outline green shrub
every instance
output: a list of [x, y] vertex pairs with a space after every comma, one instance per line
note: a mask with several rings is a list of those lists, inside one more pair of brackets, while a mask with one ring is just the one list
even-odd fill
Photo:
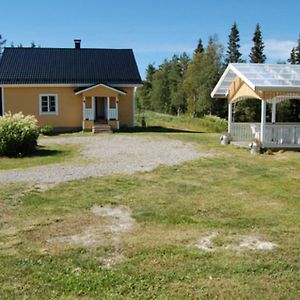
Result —
[[33, 116], [25, 116], [21, 113], [13, 114], [9, 112], [0, 118], [0, 155], [11, 156], [22, 156], [30, 153], [35, 150], [37, 144], [37, 140], [39, 135], [39, 131], [37, 125], [37, 119]]
[[227, 131], [227, 128], [228, 124], [227, 120], [221, 118], [217, 116], [209, 115], [207, 115], [202, 118], [202, 122], [203, 126], [205, 126], [215, 132], [219, 132], [219, 133]]
[[44, 135], [51, 135], [53, 133], [54, 129], [55, 128], [51, 125], [47, 125], [43, 126], [40, 130], [40, 134], [41, 133]]

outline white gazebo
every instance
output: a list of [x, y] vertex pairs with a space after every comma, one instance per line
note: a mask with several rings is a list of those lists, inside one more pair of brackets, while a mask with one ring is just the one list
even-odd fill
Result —
[[[229, 64], [224, 73], [211, 94], [212, 98], [228, 98], [228, 133], [231, 135], [233, 142], [244, 144], [255, 139], [259, 140], [264, 148], [300, 148], [300, 123], [276, 123], [276, 104], [282, 101], [290, 99], [300, 99], [300, 65], [276, 64], [262, 64], [240, 63]], [[237, 123], [233, 121], [232, 110], [233, 103], [251, 98], [261, 100], [261, 123]], [[271, 123], [266, 123], [266, 113], [267, 103], [272, 104], [272, 112]]]

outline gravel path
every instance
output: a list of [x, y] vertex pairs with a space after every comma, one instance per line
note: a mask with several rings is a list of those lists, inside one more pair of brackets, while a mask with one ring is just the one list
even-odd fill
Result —
[[82, 158], [90, 161], [75, 163], [60, 163], [23, 169], [19, 169], [0, 171], [0, 184], [23, 182], [32, 183], [44, 188], [52, 186], [61, 182], [97, 176], [103, 176], [117, 173], [130, 174], [141, 171], [150, 171], [162, 164], [167, 165], [172, 165], [179, 164], [186, 161], [208, 156], [210, 154], [197, 151], [193, 144], [165, 138], [156, 137], [113, 135], [102, 134], [98, 135], [85, 137], [64, 137], [43, 139], [39, 140], [39, 145], [54, 144], [81, 144], [81, 149], [80, 153]]

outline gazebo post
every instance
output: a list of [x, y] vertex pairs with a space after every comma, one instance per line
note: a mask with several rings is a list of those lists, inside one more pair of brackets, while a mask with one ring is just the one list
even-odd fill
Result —
[[228, 134], [231, 134], [232, 128], [232, 103], [229, 102], [228, 105]]
[[276, 103], [273, 99], [272, 104], [272, 117], [271, 121], [273, 124], [276, 123]]
[[265, 140], [265, 136], [266, 120], [266, 113], [267, 101], [263, 99], [261, 101], [261, 125], [260, 140], [263, 147]]

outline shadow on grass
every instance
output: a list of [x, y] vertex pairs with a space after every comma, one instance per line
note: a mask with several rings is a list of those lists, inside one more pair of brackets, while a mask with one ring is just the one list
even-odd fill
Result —
[[45, 146], [37, 146], [37, 148], [31, 152], [30, 153], [26, 153], [22, 155], [4, 155], [1, 157], [14, 158], [24, 158], [45, 157], [53, 157], [60, 156], [68, 152], [67, 150], [48, 149], [45, 148]]
[[30, 157], [40, 157], [51, 156], [55, 156], [60, 155], [68, 151], [64, 150], [50, 149], [45, 149], [44, 146], [38, 146], [35, 151], [28, 155], [25, 156]]
[[148, 133], [146, 132], [151, 132], [156, 133], [154, 132], [161, 133], [204, 133], [204, 132], [193, 130], [188, 130], [173, 128], [164, 127], [160, 126], [151, 126], [147, 127], [143, 127], [123, 128], [120, 129], [115, 131], [115, 132], [126, 133], [144, 133], [142, 132]]

